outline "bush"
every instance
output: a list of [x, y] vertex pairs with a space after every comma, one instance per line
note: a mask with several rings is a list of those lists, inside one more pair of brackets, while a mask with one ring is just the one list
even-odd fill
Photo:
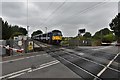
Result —
[[101, 46], [101, 40], [93, 40], [92, 42], [92, 46]]
[[115, 36], [113, 34], [109, 34], [107, 35], [106, 35], [102, 38], [102, 42], [107, 43], [111, 43], [115, 40]]

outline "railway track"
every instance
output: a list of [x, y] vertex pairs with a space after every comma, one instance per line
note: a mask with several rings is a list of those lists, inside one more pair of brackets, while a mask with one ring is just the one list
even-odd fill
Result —
[[[113, 54], [109, 53], [99, 50], [95, 50], [91, 48], [88, 48], [86, 49], [74, 47], [70, 48], [64, 48], [60, 46], [45, 44], [46, 46], [47, 47], [45, 47], [43, 52], [45, 52], [49, 54], [49, 56], [51, 56], [56, 59], [67, 67], [72, 71], [78, 75], [79, 75], [81, 79], [82, 78], [81, 80], [85, 80], [89, 79], [90, 80], [104, 80], [105, 76], [104, 78], [105, 73], [110, 71], [112, 72], [108, 74], [115, 74], [113, 73], [117, 74], [116, 73], [120, 74], [120, 71], [118, 65], [117, 67], [117, 63], [120, 63], [115, 59], [118, 59], [120, 55], [120, 53], [116, 54]], [[39, 63], [36, 63], [32, 65], [30, 71], [33, 67], [34, 68], [33, 70], [37, 68], [38, 66], [39, 68]], [[37, 45], [41, 45], [41, 43], [36, 41]], [[43, 46], [44, 44], [45, 43], [42, 43]], [[29, 71], [28, 69], [27, 71]], [[26, 73], [25, 71], [24, 73]], [[117, 80], [119, 80], [118, 78]]]
[[[62, 63], [74, 72], [81, 77], [86, 80], [86, 79], [95, 80], [100, 80], [105, 79], [100, 75], [104, 74], [102, 72], [105, 68], [115, 72], [119, 74], [120, 74], [120, 70], [116, 68], [119, 66], [115, 65], [117, 66], [114, 65], [114, 67], [111, 67], [112, 64], [110, 62], [114, 59], [116, 55], [107, 55], [108, 59], [107, 57], [107, 59], [103, 59], [107, 56], [105, 55], [106, 56], [101, 56], [102, 53], [100, 51], [99, 54], [98, 53], [98, 52], [94, 51], [90, 54], [88, 55], [87, 51], [88, 53], [89, 49], [85, 51], [83, 50], [79, 52], [77, 51], [67, 51], [70, 49], [58, 48], [54, 49], [56, 48], [52, 49], [46, 52], [49, 54], [53, 57], [60, 61]], [[98, 54], [97, 57], [95, 54]]]
[[[87, 79], [96, 80], [100, 80], [104, 79], [103, 75], [105, 71], [110, 70], [114, 72], [119, 74], [120, 72], [118, 65], [119, 63], [112, 61], [114, 62], [110, 62], [115, 58], [116, 54], [113, 54], [109, 53], [99, 50], [95, 50], [91, 48], [84, 49], [82, 48], [64, 48], [60, 46], [51, 45], [47, 44], [47, 46], [45, 43], [46, 47], [45, 49], [44, 47], [44, 51], [61, 62], [63, 64], [73, 71], [74, 72], [81, 77], [86, 80]], [[41, 44], [41, 43], [42, 42], [37, 42], [37, 44]], [[42, 43], [43, 46], [45, 44], [43, 43]], [[119, 57], [119, 54], [118, 55]]]

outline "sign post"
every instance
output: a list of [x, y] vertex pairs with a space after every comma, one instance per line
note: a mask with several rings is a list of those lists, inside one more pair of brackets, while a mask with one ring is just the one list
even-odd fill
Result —
[[29, 41], [28, 44], [28, 49], [29, 51], [33, 50], [33, 41]]

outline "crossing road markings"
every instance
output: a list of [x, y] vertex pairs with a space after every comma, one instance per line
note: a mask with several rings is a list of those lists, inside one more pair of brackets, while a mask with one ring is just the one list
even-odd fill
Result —
[[[119, 52], [108, 64], [108, 65], [101, 70], [97, 75], [98, 77], [102, 75], [102, 73], [106, 72], [105, 71], [112, 63], [120, 54]], [[94, 80], [96, 80], [95, 78]]]
[[[65, 53], [71, 55], [72, 55], [85, 60], [96, 64], [101, 66], [106, 67], [106, 66], [100, 63], [98, 63], [92, 60], [90, 60], [86, 58], [79, 56], [78, 56], [74, 54], [72, 54], [68, 52]], [[119, 70], [109, 67], [108, 68], [115, 71], [120, 72]]]
[[18, 76], [23, 75], [23, 74], [32, 72], [38, 70], [51, 66], [56, 64], [61, 63], [57, 60], [55, 60], [53, 61], [39, 65], [39, 67], [35, 69], [28, 68], [26, 69], [15, 72], [5, 75], [0, 77], [0, 79], [8, 78], [8, 79], [17, 77]]
[[[87, 61], [103, 66], [103, 67], [106, 67], [106, 66], [100, 63], [97, 63], [97, 62], [88, 59], [83, 57], [85, 57], [77, 56], [77, 55], [80, 55], [80, 53], [76, 51], [70, 50], [68, 48], [67, 50], [63, 48], [62, 49], [66, 50], [66, 51], [63, 52], [66, 52], [66, 51], [68, 51], [66, 54], [74, 55], [73, 55], [82, 59], [86, 60]], [[114, 70], [114, 71], [120, 72], [119, 70], [112, 68], [108, 66], [107, 68], [111, 69], [111, 70]], [[71, 52], [71, 51], [78, 54], [77, 55], [69, 53], [69, 51]], [[120, 55], [118, 54], [118, 55]], [[69, 50], [69, 51], [68, 50]], [[84, 54], [84, 53], [83, 53]]]
[[99, 77], [93, 74], [82, 68], [76, 65], [62, 57], [58, 56], [60, 58], [71, 64], [77, 68], [85, 72], [98, 79], [101, 80]]

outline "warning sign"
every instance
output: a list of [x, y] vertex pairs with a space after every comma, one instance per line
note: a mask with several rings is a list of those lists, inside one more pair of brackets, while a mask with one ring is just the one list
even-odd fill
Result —
[[28, 46], [28, 50], [33, 50], [33, 41], [29, 41]]
[[22, 46], [23, 42], [22, 44], [22, 41], [18, 41], [18, 45], [21, 46]]

